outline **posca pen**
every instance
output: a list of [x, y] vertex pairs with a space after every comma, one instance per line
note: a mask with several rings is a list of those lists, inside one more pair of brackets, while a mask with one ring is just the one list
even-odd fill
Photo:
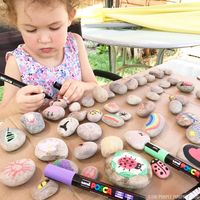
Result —
[[61, 89], [62, 85], [60, 83], [56, 82], [53, 84], [53, 87], [59, 90]]
[[175, 157], [171, 155], [165, 150], [159, 147], [154, 145], [154, 144], [148, 142], [148, 143], [145, 144], [144, 151], [154, 157], [160, 160], [176, 169], [181, 171], [194, 178], [199, 182], [200, 182], [200, 171], [197, 169], [187, 164]]
[[94, 192], [98, 194], [103, 195], [111, 199], [120, 200], [146, 200], [145, 196], [143, 196], [139, 194], [124, 190], [120, 188], [109, 185], [102, 182], [98, 182], [94, 180], [81, 175], [77, 174], [74, 172], [63, 168], [52, 164], [48, 164], [45, 168], [44, 171], [44, 175], [48, 178], [65, 184], [70, 186], [72, 185], [83, 189], [89, 191]]
[[[8, 83], [18, 87], [21, 88], [25, 86], [26, 86], [28, 85], [24, 83], [17, 80], [2, 73], [0, 73], [0, 80]], [[52, 99], [52, 97], [46, 94], [45, 93], [45, 98], [50, 99]]]

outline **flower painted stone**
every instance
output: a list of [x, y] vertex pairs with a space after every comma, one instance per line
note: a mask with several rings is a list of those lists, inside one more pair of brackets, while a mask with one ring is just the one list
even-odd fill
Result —
[[95, 103], [94, 98], [90, 96], [86, 96], [82, 98], [81, 101], [82, 106], [87, 107], [92, 107]]
[[39, 159], [43, 161], [51, 161], [62, 158], [66, 158], [68, 155], [68, 148], [64, 141], [60, 139], [56, 138], [45, 138], [38, 143], [35, 148], [35, 156]]
[[67, 137], [73, 134], [77, 128], [79, 124], [79, 121], [76, 119], [72, 117], [67, 117], [60, 121], [57, 127], [57, 130], [58, 134], [62, 136], [63, 137]]
[[190, 126], [187, 128], [186, 132], [186, 136], [189, 141], [195, 144], [200, 144], [200, 122], [195, 122], [197, 123], [194, 123]]
[[124, 151], [119, 151], [112, 155], [106, 159], [105, 170], [105, 172], [109, 181], [118, 186], [129, 189], [138, 189], [146, 187], [150, 182], [152, 177], [152, 170], [150, 165], [147, 160], [146, 160], [138, 154], [131, 151], [123, 150]]
[[102, 130], [100, 126], [98, 124], [91, 122], [86, 122], [88, 123], [84, 123], [78, 126], [77, 131], [77, 133], [83, 140], [92, 141], [96, 140], [100, 138], [102, 134]]
[[108, 99], [108, 94], [107, 90], [100, 86], [98, 86], [94, 88], [93, 91], [93, 97], [97, 102], [102, 103], [106, 102]]
[[101, 153], [103, 157], [107, 157], [116, 152], [120, 150], [123, 150], [123, 142], [121, 138], [116, 136], [108, 136], [104, 137], [101, 141], [100, 146], [101, 149]]
[[38, 185], [34, 187], [31, 193], [32, 198], [35, 200], [44, 200], [52, 196], [58, 191], [59, 187], [58, 183], [55, 181], [47, 179], [46, 179], [42, 181], [38, 184]]
[[189, 93], [193, 91], [194, 89], [194, 87], [193, 83], [186, 81], [181, 81], [177, 83], [177, 88], [181, 91], [185, 93]]
[[191, 113], [187, 112], [185, 112], [178, 114], [176, 117], [176, 121], [178, 125], [185, 127], [187, 127], [198, 121], [199, 121], [198, 117]]
[[16, 150], [21, 147], [24, 143], [26, 139], [26, 137], [25, 133], [18, 129], [12, 128], [4, 128], [4, 129], [0, 131], [0, 146], [6, 151], [10, 151], [8, 152]]
[[155, 108], [155, 103], [154, 103], [151, 101], [144, 101], [146, 102], [141, 102], [138, 107], [136, 113], [138, 116], [143, 117], [147, 117]]
[[153, 159], [151, 162], [152, 171], [153, 171], [156, 176], [162, 179], [164, 179], [168, 178], [170, 174], [170, 170], [166, 164], [161, 161], [157, 159]]
[[65, 112], [64, 108], [60, 106], [53, 105], [48, 107], [42, 112], [42, 113], [45, 118], [50, 120], [54, 120], [55, 121], [60, 119], [64, 117], [65, 116]]
[[95, 166], [88, 166], [84, 168], [81, 170], [81, 175], [95, 180], [98, 178], [99, 171], [98, 170]]
[[119, 111], [120, 109], [120, 108], [117, 103], [113, 102], [110, 102], [106, 104], [105, 103], [104, 108], [105, 110], [111, 113], [115, 113]]
[[13, 187], [21, 185], [27, 182], [34, 175], [36, 167], [34, 161], [30, 159], [19, 159], [21, 160], [17, 160], [10, 163], [0, 171], [0, 182], [8, 186]]
[[150, 142], [150, 136], [147, 134], [141, 131], [137, 130], [130, 130], [126, 132], [125, 131], [124, 137], [127, 143], [133, 148], [137, 150], [143, 150], [145, 146], [146, 143]]
[[58, 159], [56, 160], [52, 163], [52, 164], [65, 169], [76, 172], [77, 174], [79, 170], [79, 169], [77, 165], [72, 161], [67, 159]]
[[105, 114], [104, 116], [103, 114], [102, 120], [104, 123], [112, 127], [122, 127], [120, 126], [124, 125], [124, 120], [120, 117], [115, 114]]
[[154, 137], [160, 134], [164, 128], [165, 124], [165, 120], [163, 116], [159, 113], [151, 113], [148, 117], [147, 122], [145, 124], [144, 128], [144, 132], [146, 132], [150, 137]]
[[39, 112], [31, 112], [23, 114], [21, 118], [20, 119], [21, 122], [25, 129], [31, 134], [35, 134], [39, 133], [44, 130], [45, 126], [45, 124], [44, 120], [42, 116]]
[[103, 115], [103, 113], [98, 109], [92, 109], [94, 110], [90, 110], [87, 114], [87, 117], [88, 121], [92, 122], [96, 122], [100, 121]]

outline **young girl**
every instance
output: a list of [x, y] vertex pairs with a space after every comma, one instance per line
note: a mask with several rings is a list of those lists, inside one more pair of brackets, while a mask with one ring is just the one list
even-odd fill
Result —
[[[54, 99], [59, 98], [64, 98], [68, 103], [79, 100], [85, 92], [93, 89], [97, 85], [96, 80], [88, 61], [87, 54], [82, 39], [79, 35], [72, 33], [67, 33], [67, 30], [71, 23], [75, 14], [75, 9], [78, 3], [76, 0], [3, 0], [4, 7], [8, 18], [12, 24], [20, 31], [24, 41], [24, 43], [11, 52], [7, 53], [7, 62], [5, 70], [5, 74], [14, 78], [27, 84], [28, 85], [20, 89], [6, 83], [5, 82], [3, 99], [0, 108], [0, 116], [3, 117], [13, 114], [24, 113], [37, 110], [44, 102], [45, 93], [49, 95]], [[58, 82], [62, 84], [60, 91], [59, 91], [53, 87], [54, 82]]]

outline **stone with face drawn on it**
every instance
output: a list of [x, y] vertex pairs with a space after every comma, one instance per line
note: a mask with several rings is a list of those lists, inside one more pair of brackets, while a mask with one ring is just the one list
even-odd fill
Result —
[[65, 116], [65, 112], [64, 108], [60, 106], [53, 105], [48, 107], [42, 112], [42, 113], [45, 118], [51, 120], [55, 121], [60, 119], [64, 117]]
[[57, 130], [58, 134], [64, 137], [66, 137], [72, 135], [75, 131], [79, 124], [79, 121], [76, 119], [72, 117], [67, 117], [60, 121], [57, 127]]

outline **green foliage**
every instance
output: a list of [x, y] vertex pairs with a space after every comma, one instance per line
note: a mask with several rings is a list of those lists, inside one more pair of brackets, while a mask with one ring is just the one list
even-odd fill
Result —
[[2, 100], [3, 94], [3, 86], [1, 86], [0, 89], [0, 102]]

